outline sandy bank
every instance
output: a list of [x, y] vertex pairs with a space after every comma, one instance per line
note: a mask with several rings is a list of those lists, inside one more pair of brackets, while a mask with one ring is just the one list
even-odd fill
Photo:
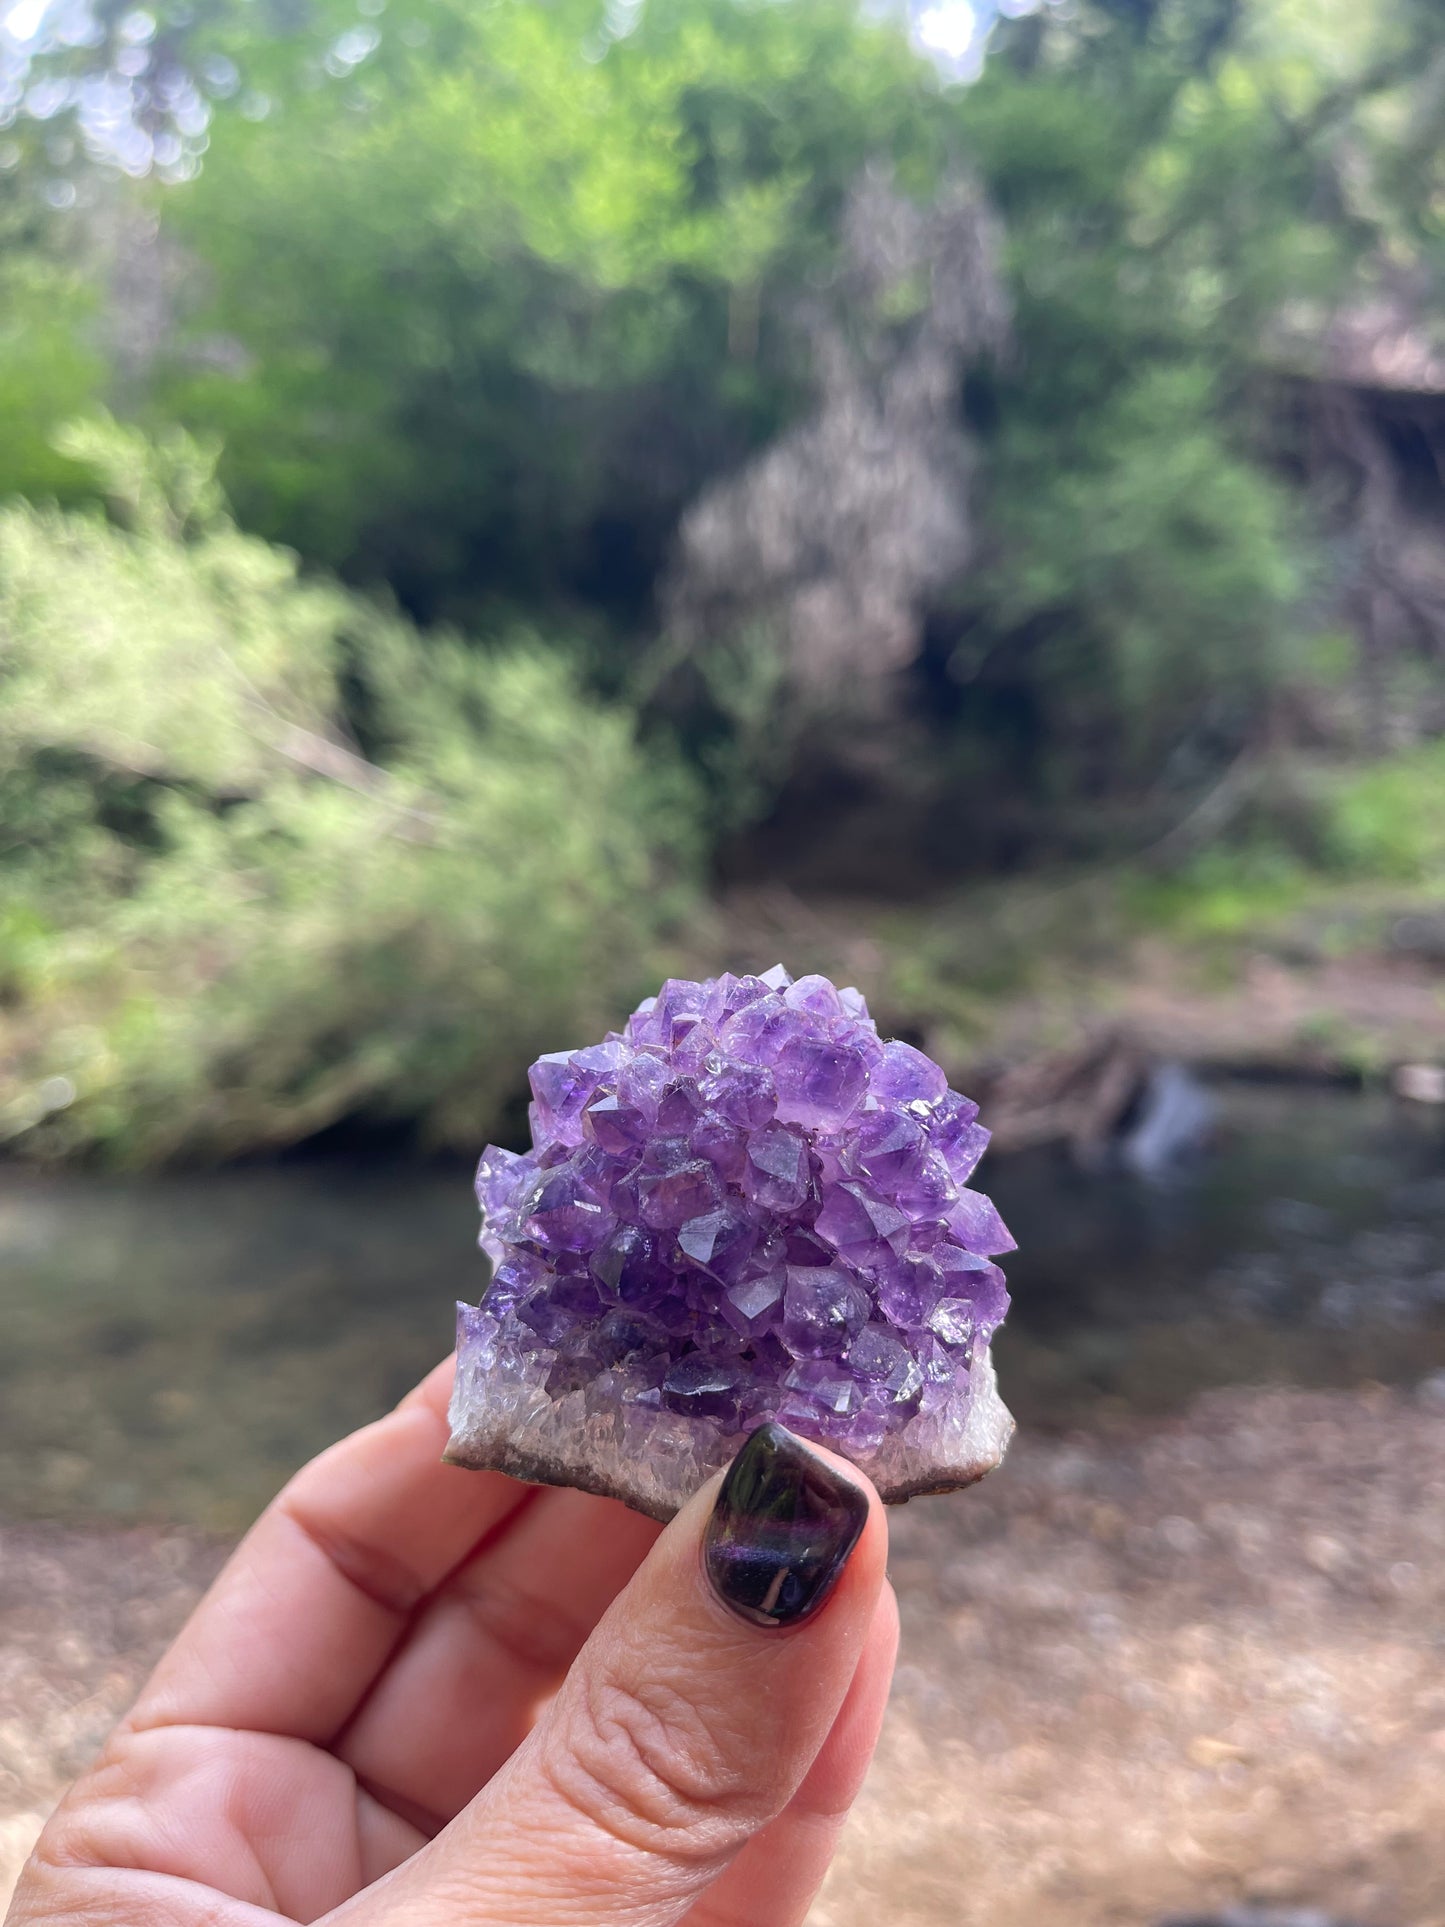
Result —
[[[1445, 1402], [1372, 1393], [1235, 1392], [1207, 1397], [1185, 1418], [1060, 1439], [1023, 1438], [1003, 1472], [958, 1501], [922, 1501], [896, 1516], [894, 1570], [906, 1620], [903, 1662], [882, 1755], [816, 1919], [819, 1927], [1139, 1927], [1187, 1906], [1248, 1899], [1323, 1906], [1378, 1927], [1445, 1927]], [[0, 1526], [0, 1896], [4, 1896], [47, 1805], [96, 1744], [220, 1557], [217, 1545], [177, 1533]]]

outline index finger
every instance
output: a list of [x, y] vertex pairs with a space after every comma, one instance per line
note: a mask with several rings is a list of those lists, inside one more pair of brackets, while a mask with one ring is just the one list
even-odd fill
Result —
[[132, 1730], [179, 1724], [226, 1726], [328, 1743], [345, 1725], [381, 1670], [414, 1609], [475, 1548], [530, 1500], [533, 1490], [499, 1474], [465, 1471], [440, 1462], [448, 1434], [445, 1412], [455, 1362], [448, 1358], [390, 1414], [333, 1446], [294, 1477], [248, 1533], [146, 1686], [126, 1723]]

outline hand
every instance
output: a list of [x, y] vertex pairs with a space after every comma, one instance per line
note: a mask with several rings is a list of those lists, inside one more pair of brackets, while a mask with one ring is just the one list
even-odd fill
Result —
[[330, 1449], [290, 1483], [247, 1536], [89, 1773], [72, 1789], [43, 1833], [13, 1901], [10, 1927], [267, 1927], [322, 1919], [349, 1927], [784, 1927], [803, 1920], [876, 1742], [896, 1644], [896, 1609], [884, 1576], [887, 1531], [877, 1498], [855, 1470], [771, 1428], [710, 1484], [664, 1530], [613, 1502], [443, 1466], [450, 1361], [384, 1419]]

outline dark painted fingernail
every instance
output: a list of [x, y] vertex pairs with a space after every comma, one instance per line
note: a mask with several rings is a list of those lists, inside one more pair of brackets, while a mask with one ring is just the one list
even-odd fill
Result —
[[707, 1577], [724, 1603], [747, 1620], [763, 1626], [790, 1627], [807, 1619], [821, 1607], [841, 1574], [866, 1522], [869, 1504], [862, 1489], [844, 1477], [782, 1426], [769, 1421], [752, 1433], [728, 1469], [704, 1535], [703, 1552]]

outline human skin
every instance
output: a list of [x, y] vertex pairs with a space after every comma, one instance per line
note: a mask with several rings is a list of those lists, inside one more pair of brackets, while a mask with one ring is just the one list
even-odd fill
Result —
[[713, 1479], [665, 1529], [611, 1501], [442, 1465], [452, 1361], [444, 1362], [390, 1415], [332, 1448], [296, 1475], [252, 1529], [105, 1747], [45, 1828], [7, 1916], [10, 1927], [277, 1927], [278, 1921], [371, 1927], [787, 1927], [803, 1921], [876, 1743], [898, 1638], [882, 1507], [857, 1470], [819, 1452], [868, 1502], [862, 1532], [820, 1608], [791, 1626], [759, 1625], [727, 1605], [708, 1581], [701, 1546], [719, 1487]]

